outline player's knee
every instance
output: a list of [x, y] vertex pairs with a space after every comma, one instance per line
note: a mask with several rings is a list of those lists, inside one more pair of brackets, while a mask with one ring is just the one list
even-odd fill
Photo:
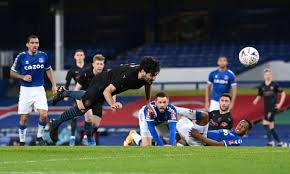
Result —
[[83, 103], [84, 107], [87, 108], [91, 108], [92, 106], [92, 102], [89, 100], [85, 100]]
[[28, 116], [24, 115], [21, 115], [20, 120], [20, 124], [23, 125], [27, 125], [28, 123]]

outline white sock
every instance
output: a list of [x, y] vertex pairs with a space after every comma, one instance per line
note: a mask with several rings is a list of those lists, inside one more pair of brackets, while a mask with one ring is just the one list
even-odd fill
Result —
[[141, 137], [136, 131], [133, 135], [133, 137], [135, 144], [139, 146], [141, 144], [139, 144], [142, 138]]
[[26, 140], [26, 134], [27, 128], [23, 129], [19, 129], [19, 136], [20, 142], [24, 142], [25, 144]]
[[75, 136], [71, 136], [70, 139], [75, 139]]
[[44, 124], [46, 123], [42, 123], [42, 124], [43, 125], [39, 124], [38, 125], [37, 138], [42, 138], [43, 136], [45, 125]]

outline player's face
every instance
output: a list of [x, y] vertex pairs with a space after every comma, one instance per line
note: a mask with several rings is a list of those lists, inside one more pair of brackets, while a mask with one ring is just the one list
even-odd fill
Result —
[[220, 68], [226, 68], [228, 64], [228, 62], [226, 58], [225, 57], [221, 57], [219, 58], [217, 63]]
[[153, 82], [156, 78], [157, 74], [147, 73], [145, 73], [144, 78], [147, 83], [152, 84]]
[[99, 60], [95, 60], [92, 64], [95, 72], [100, 73], [103, 71], [104, 65], [104, 61]]
[[267, 81], [272, 81], [272, 73], [270, 72], [265, 72], [264, 75], [264, 80]]
[[37, 38], [31, 38], [27, 44], [26, 42], [26, 45], [28, 49], [28, 51], [30, 51], [32, 53], [36, 53], [39, 47], [39, 39]]
[[244, 121], [246, 120], [241, 120], [238, 124], [235, 129], [235, 132], [239, 135], [243, 136], [244, 135], [248, 132], [249, 128], [249, 126], [248, 122]]
[[74, 57], [77, 63], [78, 62], [79, 63], [84, 62], [85, 57], [84, 52], [76, 52], [74, 56]]
[[160, 114], [161, 113], [165, 112], [165, 110], [168, 105], [169, 101], [167, 97], [157, 97], [156, 100], [156, 105], [159, 110]]
[[228, 111], [231, 103], [230, 99], [227, 97], [222, 96], [219, 101], [220, 107], [221, 110], [224, 111]]

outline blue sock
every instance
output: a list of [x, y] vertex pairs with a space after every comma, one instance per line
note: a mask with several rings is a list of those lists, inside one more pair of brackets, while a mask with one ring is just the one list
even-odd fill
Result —
[[38, 124], [44, 127], [45, 127], [47, 123], [46, 122], [42, 122], [40, 120]]
[[23, 130], [27, 128], [27, 126], [25, 125], [19, 125], [19, 129]]
[[62, 123], [68, 120], [70, 120], [81, 115], [83, 115], [83, 114], [77, 107], [73, 107], [69, 109], [64, 112], [56, 119], [55, 120], [55, 125], [53, 126], [57, 126], [55, 128], [59, 126]]

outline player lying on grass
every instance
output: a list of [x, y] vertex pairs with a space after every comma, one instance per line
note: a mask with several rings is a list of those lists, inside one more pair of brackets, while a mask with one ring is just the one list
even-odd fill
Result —
[[195, 117], [196, 121], [194, 124], [190, 119], [183, 117], [178, 121], [177, 126], [178, 137], [176, 138], [179, 143], [183, 145], [196, 146], [204, 145], [213, 146], [238, 146], [242, 144], [242, 138], [252, 127], [251, 121], [245, 120], [241, 120], [236, 127], [235, 130], [222, 129], [216, 130], [212, 130], [208, 131], [208, 120], [209, 122], [208, 114], [201, 114], [198, 110], [192, 114], [191, 118]]
[[[113, 99], [113, 95], [121, 93], [130, 89], [138, 89], [145, 86], [146, 100], [147, 107], [153, 112], [155, 111], [150, 104], [151, 92], [151, 85], [155, 79], [160, 70], [160, 66], [159, 61], [151, 57], [147, 57], [142, 58], [140, 65], [126, 65], [115, 68], [110, 71], [99, 74], [94, 77], [88, 89], [84, 95], [83, 95], [81, 100], [77, 101], [77, 106], [69, 109], [63, 113], [56, 119], [50, 121], [50, 135], [51, 139], [55, 142], [57, 141], [58, 131], [58, 127], [64, 122], [84, 114], [90, 109], [94, 110], [99, 104], [103, 104], [105, 100], [113, 110], [122, 108], [122, 103], [117, 102]], [[62, 101], [62, 96], [58, 99]]]
[[148, 111], [148, 106], [143, 106], [139, 111], [138, 115], [140, 130], [140, 136], [135, 130], [131, 130], [129, 134], [124, 142], [124, 146], [131, 145], [134, 141], [136, 145], [143, 146], [148, 146], [152, 145], [152, 137], [159, 147], [165, 144], [173, 145], [175, 144], [176, 126], [177, 118], [177, 114], [175, 106], [169, 103], [169, 99], [165, 92], [160, 92], [156, 94], [156, 99], [151, 103], [156, 112], [156, 115]]

